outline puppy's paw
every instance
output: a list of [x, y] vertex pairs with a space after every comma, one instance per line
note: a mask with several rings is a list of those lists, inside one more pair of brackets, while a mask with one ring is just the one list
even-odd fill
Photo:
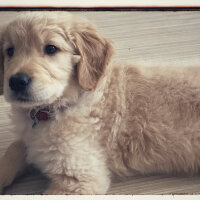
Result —
[[3, 158], [1, 159], [0, 160], [0, 195], [2, 192], [4, 187], [5, 187], [11, 184], [13, 180], [13, 175], [10, 169], [11, 166], [7, 165], [6, 162], [5, 163]]
[[81, 193], [76, 192], [78, 193], [66, 190], [62, 190], [57, 188], [54, 189], [50, 188], [52, 189], [48, 189], [42, 194], [45, 195], [77, 195]]
[[[107, 190], [107, 186], [105, 190], [104, 186], [105, 187], [105, 185], [103, 186], [99, 185], [99, 187], [95, 186], [95, 184], [91, 182], [92, 183], [84, 183], [76, 182], [74, 183], [68, 184], [66, 185], [62, 184], [62, 186], [58, 184], [51, 183], [49, 187], [43, 194], [46, 195], [90, 195], [101, 194], [105, 194]], [[103, 187], [103, 191], [102, 189]]]
[[65, 188], [58, 187], [58, 185], [51, 184], [49, 187], [50, 188], [48, 188], [44, 191], [43, 195], [67, 195], [80, 194], [80, 193], [73, 191], [74, 192], [67, 190], [69, 189], [63, 189]]
[[87, 195], [96, 194], [88, 190], [79, 189], [71, 191], [67, 189], [65, 190], [64, 190], [60, 188], [49, 188], [42, 194], [47, 195]]
[[13, 182], [14, 178], [24, 170], [26, 166], [25, 157], [25, 148], [22, 142], [20, 141], [16, 141], [10, 145], [5, 154], [1, 159], [0, 157], [0, 192], [2, 191], [4, 187], [8, 186]]
[[43, 195], [64, 195], [67, 193], [65, 192], [57, 189], [49, 188], [43, 192]]

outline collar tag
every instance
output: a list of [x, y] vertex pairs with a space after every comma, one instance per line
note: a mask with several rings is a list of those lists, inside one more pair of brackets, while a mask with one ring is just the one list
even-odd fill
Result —
[[35, 128], [36, 126], [39, 122], [37, 119], [38, 118], [35, 118], [33, 124], [32, 123], [32, 128]]

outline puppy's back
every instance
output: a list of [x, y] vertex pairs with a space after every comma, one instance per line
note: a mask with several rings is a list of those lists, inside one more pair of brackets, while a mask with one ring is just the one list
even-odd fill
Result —
[[[117, 174], [129, 172], [125, 170], [130, 168], [143, 173], [162, 172], [173, 172], [196, 173], [198, 170], [200, 159], [197, 152], [200, 150], [198, 142], [200, 135], [199, 133], [200, 127], [199, 117], [200, 109], [199, 105], [200, 101], [200, 88], [194, 78], [195, 73], [186, 68], [185, 70], [173, 68], [174, 72], [163, 73], [163, 67], [159, 73], [159, 68], [149, 68], [149, 75], [145, 74], [144, 70], [140, 70], [140, 67], [128, 65], [122, 66], [121, 63], [119, 67], [115, 67], [112, 73], [107, 99], [111, 101], [110, 105], [112, 110], [110, 116], [105, 115], [111, 119], [112, 123], [111, 133], [108, 141], [112, 144], [107, 145], [109, 153], [113, 160], [109, 161], [114, 165], [119, 165], [112, 168]], [[193, 69], [196, 73], [199, 70], [195, 68]], [[179, 74], [175, 75], [179, 70]]]

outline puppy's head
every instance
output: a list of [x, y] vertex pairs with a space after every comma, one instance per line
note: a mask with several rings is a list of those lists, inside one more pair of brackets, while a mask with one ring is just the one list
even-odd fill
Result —
[[63, 98], [71, 100], [82, 90], [94, 90], [104, 73], [105, 69], [108, 64], [113, 51], [111, 44], [97, 33], [95, 29], [88, 21], [76, 18], [65, 12], [54, 13], [50, 12], [34, 12], [24, 14], [20, 16], [6, 27], [2, 35], [2, 42], [1, 47], [2, 51], [0, 71], [0, 79], [2, 80], [3, 69], [4, 71], [4, 95], [7, 100], [14, 104], [27, 107], [52, 103], [59, 98]]

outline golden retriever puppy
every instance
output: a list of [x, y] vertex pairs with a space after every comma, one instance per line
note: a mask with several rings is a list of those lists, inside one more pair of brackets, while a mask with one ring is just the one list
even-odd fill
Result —
[[65, 12], [56, 13], [50, 12], [31, 12], [22, 15], [12, 22], [1, 33], [1, 81], [4, 73], [4, 93], [6, 100], [12, 104], [12, 120], [15, 125], [14, 132], [19, 135], [19, 140], [11, 145], [0, 162], [0, 189], [10, 184], [16, 176], [29, 164], [33, 163], [52, 180], [45, 194], [105, 194], [109, 188], [111, 175], [114, 174], [122, 176], [134, 173], [183, 173], [194, 174], [198, 172], [200, 164], [200, 69], [193, 67], [169, 68], [161, 67], [148, 67], [138, 66], [117, 62], [110, 62], [113, 51], [111, 42], [100, 35], [88, 21], [77, 17]]

